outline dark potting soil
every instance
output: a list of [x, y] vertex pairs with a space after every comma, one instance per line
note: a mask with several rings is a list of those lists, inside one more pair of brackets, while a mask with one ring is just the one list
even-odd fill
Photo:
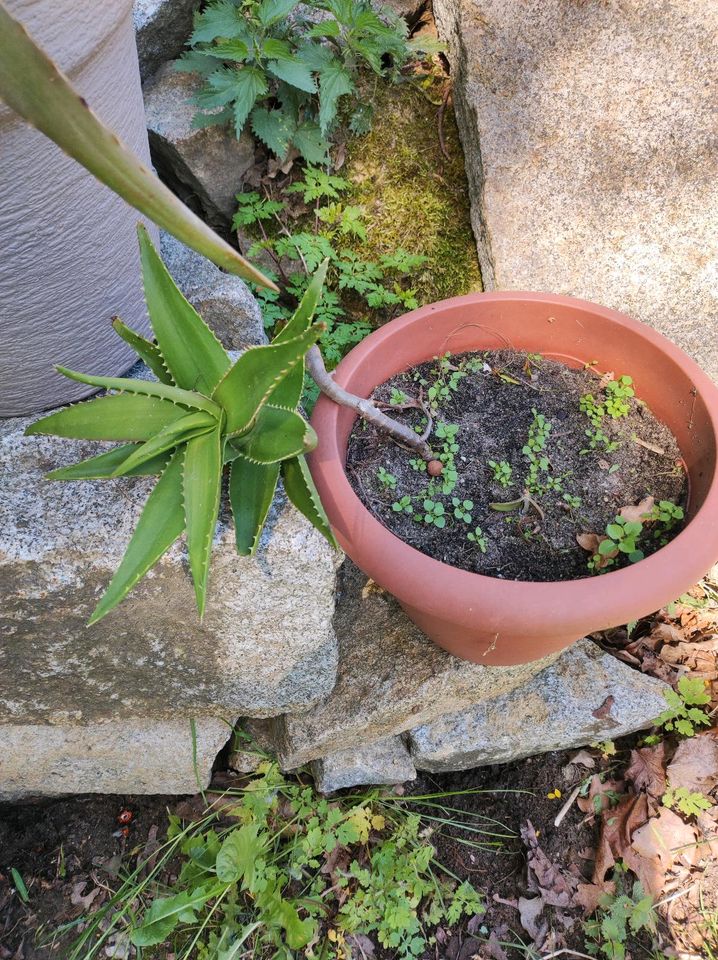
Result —
[[[418, 551], [461, 569], [507, 579], [534, 581], [569, 580], [588, 576], [591, 553], [579, 545], [576, 538], [583, 533], [604, 534], [622, 508], [637, 505], [648, 496], [685, 507], [687, 483], [678, 445], [670, 430], [636, 397], [627, 399], [629, 414], [616, 419], [605, 414], [599, 426], [606, 438], [590, 449], [592, 424], [580, 405], [581, 397], [591, 392], [598, 402], [606, 400], [606, 378], [590, 369], [571, 369], [558, 362], [511, 350], [458, 355], [428, 362], [392, 378], [374, 391], [373, 399], [388, 404], [396, 390], [427, 405], [437, 386], [440, 391], [429, 441], [435, 453], [455, 459], [456, 485], [449, 491], [451, 463], [445, 464], [443, 476], [432, 481], [417, 459], [367, 422], [358, 419], [349, 441], [346, 473], [357, 495], [387, 528]], [[534, 453], [539, 462], [535, 482], [530, 485], [530, 461], [525, 448], [538, 413], [551, 425], [543, 449]], [[679, 521], [669, 530], [647, 522], [636, 546], [648, 556], [680, 530]], [[415, 427], [427, 423], [421, 410], [389, 406], [388, 414]], [[444, 527], [426, 522], [426, 499], [443, 506]], [[495, 478], [489, 461], [511, 465], [511, 483], [504, 487]], [[519, 500], [529, 483], [531, 501], [503, 512], [490, 505]], [[471, 519], [455, 518], [453, 499], [472, 501], [471, 508], [458, 508]], [[443, 424], [457, 426], [455, 437], [446, 439]], [[628, 564], [627, 556], [620, 553], [610, 569]], [[397, 509], [404, 497], [410, 511]], [[631, 371], [615, 371], [616, 380]], [[470, 532], [483, 542], [467, 539]]]

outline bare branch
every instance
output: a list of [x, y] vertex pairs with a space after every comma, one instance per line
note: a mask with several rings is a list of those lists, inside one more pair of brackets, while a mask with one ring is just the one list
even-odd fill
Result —
[[319, 349], [315, 344], [308, 352], [306, 358], [307, 371], [323, 393], [336, 403], [354, 410], [361, 417], [391, 437], [399, 444], [415, 452], [425, 460], [430, 462], [433, 458], [432, 453], [425, 437], [417, 435], [411, 428], [385, 415], [372, 400], [361, 398], [350, 393], [336, 383], [326, 369]]

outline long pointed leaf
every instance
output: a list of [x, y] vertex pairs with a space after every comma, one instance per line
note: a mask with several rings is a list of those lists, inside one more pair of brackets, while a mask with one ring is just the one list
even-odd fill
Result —
[[232, 462], [230, 477], [229, 491], [234, 520], [237, 550], [239, 554], [251, 556], [255, 553], [263, 526], [275, 494], [280, 468], [279, 463], [267, 464], [254, 464], [240, 456]]
[[313, 449], [317, 442], [316, 433], [298, 412], [266, 403], [260, 410], [252, 430], [233, 444], [245, 458], [255, 463], [269, 464], [288, 459]]
[[88, 375], [57, 365], [56, 370], [70, 379], [109, 390], [119, 391], [124, 393], [155, 397], [168, 400], [173, 403], [195, 408], [210, 413], [218, 419], [221, 415], [221, 411], [217, 405], [210, 400], [195, 392], [152, 381], [127, 378], [119, 378]]
[[117, 477], [125, 475], [136, 467], [148, 461], [182, 443], [218, 427], [218, 421], [209, 414], [203, 412], [191, 413], [169, 425], [135, 450], [122, 464], [118, 466], [113, 476]]
[[298, 336], [284, 342], [248, 348], [236, 362], [214, 391], [212, 398], [222, 406], [227, 414], [226, 433], [230, 436], [239, 435], [250, 427], [275, 387], [302, 359], [309, 348], [318, 338], [325, 329], [325, 324], [315, 324]]
[[22, 24], [12, 16], [0, 0], [0, 95], [10, 107], [57, 144], [63, 150], [128, 203], [196, 251], [212, 260], [219, 266], [267, 288], [277, 290], [276, 285], [243, 258], [182, 203], [96, 116], [83, 98], [79, 96], [67, 79], [30, 36]]
[[134, 394], [121, 394], [104, 396], [75, 404], [34, 422], [26, 428], [25, 435], [45, 434], [77, 439], [120, 441], [145, 441], [165, 427], [186, 415], [186, 409], [162, 399]]
[[294, 505], [328, 541], [332, 546], [338, 548], [328, 520], [304, 457], [300, 456], [293, 459], [285, 461], [281, 464], [282, 476], [284, 489], [289, 499]]
[[144, 289], [150, 319], [161, 355], [177, 386], [210, 395], [231, 365], [231, 360], [220, 343], [199, 315], [181, 293], [154, 247], [144, 226], [139, 224], [138, 232]]
[[170, 547], [184, 530], [185, 521], [182, 497], [182, 478], [185, 448], [180, 448], [175, 454], [149, 496], [123, 558], [106, 591], [90, 617], [88, 625], [96, 623], [122, 601], [136, 584]]
[[219, 428], [211, 432], [188, 441], [185, 462], [183, 487], [189, 561], [194, 584], [197, 607], [201, 619], [204, 614], [212, 544], [219, 509], [222, 474], [221, 432]]
[[[77, 480], [108, 479], [113, 478], [118, 467], [122, 466], [131, 454], [139, 449], [139, 445], [133, 443], [117, 447], [104, 453], [69, 466], [55, 470], [47, 474], [45, 479], [63, 481]], [[142, 476], [155, 475], [161, 473], [167, 464], [169, 456], [166, 452], [144, 462], [129, 471], [123, 471], [123, 476]]]
[[[292, 317], [272, 342], [280, 343], [291, 339], [305, 331], [310, 325], [321, 297], [329, 260], [325, 260], [316, 271], [297, 309]], [[305, 365], [303, 360], [272, 390], [271, 401], [278, 406], [296, 408], [300, 401], [303, 389]]]
[[153, 343], [124, 324], [119, 317], [114, 317], [112, 321], [113, 328], [118, 335], [135, 350], [138, 355], [155, 375], [161, 383], [169, 385], [175, 384], [164, 362], [158, 347]]

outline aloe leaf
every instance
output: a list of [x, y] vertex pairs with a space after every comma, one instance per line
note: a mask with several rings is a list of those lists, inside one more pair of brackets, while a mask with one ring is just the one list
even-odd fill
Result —
[[[304, 332], [310, 325], [321, 297], [329, 260], [325, 260], [316, 271], [297, 309], [292, 317], [272, 342], [277, 343], [285, 342]], [[276, 387], [272, 393], [272, 402], [278, 406], [296, 408], [300, 402], [304, 383], [304, 362], [300, 362]]]
[[[140, 448], [135, 444], [127, 444], [67, 467], [57, 469], [47, 474], [45, 479], [66, 481], [75, 480], [108, 479], [113, 478], [118, 467], [122, 466], [130, 455]], [[155, 475], [162, 472], [167, 463], [169, 457], [167, 453], [161, 454], [138, 465], [133, 469], [123, 472], [123, 476], [142, 476]]]
[[261, 532], [274, 497], [280, 470], [279, 463], [263, 464], [254, 464], [239, 455], [232, 463], [230, 475], [229, 493], [234, 519], [237, 550], [240, 555], [253, 555], [256, 550]]
[[64, 75], [29, 35], [24, 26], [10, 14], [5, 5], [0, 1], [0, 95], [11, 108], [53, 141], [64, 151], [128, 203], [183, 242], [221, 267], [267, 288], [277, 290], [276, 285], [250, 264], [194, 214], [100, 121]]
[[112, 321], [113, 328], [118, 335], [135, 350], [139, 357], [157, 377], [160, 382], [169, 385], [175, 384], [165, 364], [158, 347], [153, 343], [124, 324], [119, 317], [114, 317]]
[[75, 439], [119, 441], [146, 441], [160, 430], [188, 414], [186, 409], [162, 399], [134, 394], [121, 394], [104, 396], [75, 404], [34, 422], [26, 428], [25, 435], [45, 434]]
[[205, 412], [191, 413], [169, 425], [135, 450], [115, 471], [114, 477], [123, 476], [129, 471], [182, 443], [218, 427], [217, 420]]
[[244, 457], [256, 463], [268, 464], [291, 458], [315, 448], [317, 441], [316, 433], [298, 412], [266, 403], [260, 410], [254, 425], [250, 432], [232, 443]]
[[284, 342], [248, 348], [239, 358], [215, 389], [212, 398], [223, 407], [227, 415], [226, 434], [235, 437], [249, 429], [274, 388], [302, 359], [309, 348], [318, 338], [325, 328], [325, 324], [315, 324], [300, 335]]
[[188, 441], [186, 450], [183, 487], [189, 561], [194, 584], [197, 607], [201, 619], [205, 610], [207, 586], [213, 537], [216, 525], [220, 500], [222, 473], [222, 455], [221, 432], [219, 428]]
[[511, 512], [522, 508], [525, 504], [525, 500], [523, 497], [512, 501], [504, 502], [493, 502], [489, 504], [489, 507], [494, 510], [500, 512]]
[[187, 390], [196, 390], [209, 396], [232, 364], [223, 347], [203, 320], [181, 293], [153, 245], [145, 228], [141, 223], [138, 227], [143, 284], [148, 311], [160, 354], [177, 385]]
[[299, 456], [282, 462], [281, 469], [284, 489], [289, 499], [294, 505], [328, 541], [333, 547], [338, 548], [327, 517], [312, 478], [304, 456]]
[[218, 420], [221, 415], [221, 410], [215, 403], [198, 393], [165, 384], [137, 379], [96, 376], [84, 374], [58, 365], [55, 369], [59, 372], [70, 379], [109, 390], [164, 399], [173, 403], [202, 410], [212, 414]]
[[123, 558], [106, 591], [90, 617], [88, 625], [96, 623], [122, 601], [136, 584], [170, 547], [184, 530], [185, 520], [182, 498], [182, 479], [185, 449], [180, 447], [176, 452], [148, 498]]

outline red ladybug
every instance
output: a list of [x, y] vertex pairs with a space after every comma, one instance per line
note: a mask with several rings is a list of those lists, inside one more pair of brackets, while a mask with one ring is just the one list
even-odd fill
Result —
[[133, 813], [128, 809], [124, 809], [117, 815], [117, 822], [122, 825], [128, 825], [132, 821], [133, 817]]

